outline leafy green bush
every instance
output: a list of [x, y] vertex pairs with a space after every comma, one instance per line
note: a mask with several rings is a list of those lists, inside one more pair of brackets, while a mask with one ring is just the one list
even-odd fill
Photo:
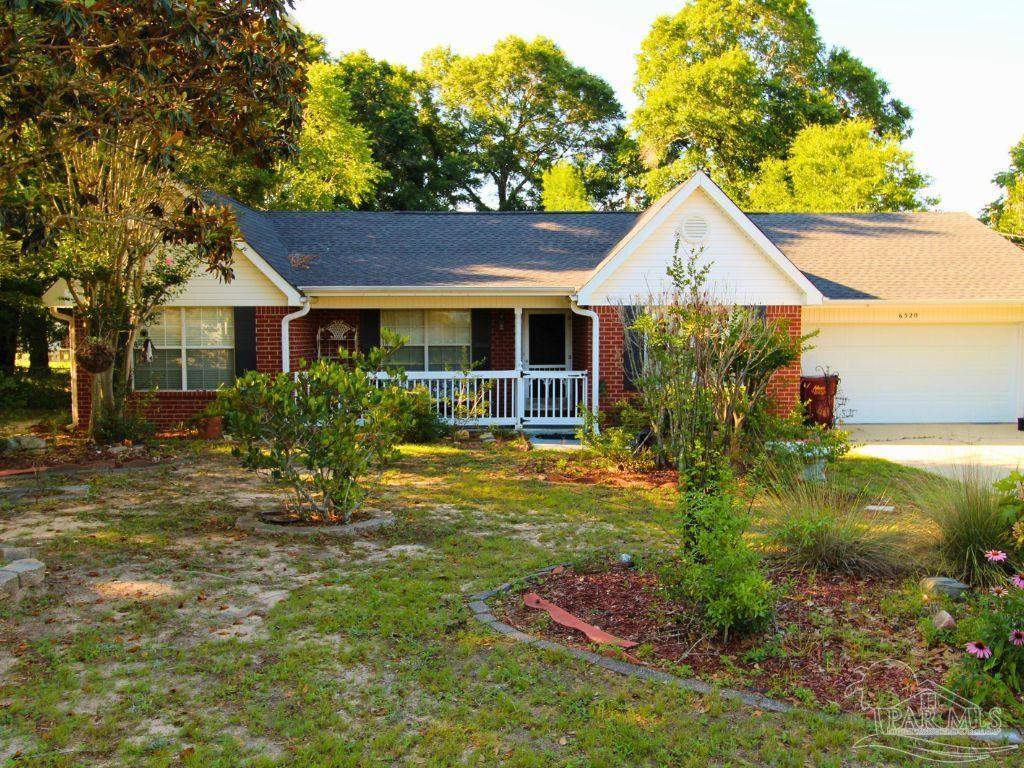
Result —
[[653, 453], [647, 445], [638, 445], [638, 438], [646, 427], [643, 416], [628, 404], [620, 404], [618, 424], [610, 425], [604, 412], [597, 416], [588, 408], [580, 407], [579, 412], [583, 422], [576, 434], [582, 446], [608, 463], [639, 471], [650, 469], [655, 465]]
[[66, 372], [53, 372], [50, 376], [41, 378], [30, 377], [25, 373], [18, 371], [13, 374], [0, 374], [0, 410], [6, 411], [25, 410], [53, 410], [70, 409], [70, 392], [69, 377]]
[[905, 571], [909, 568], [903, 537], [895, 526], [885, 520], [877, 513], [867, 513], [864, 509], [870, 502], [864, 494], [846, 494], [827, 483], [802, 482], [778, 482], [765, 494], [766, 510], [777, 521], [769, 537], [781, 550], [780, 559], [787, 564], [803, 569], [849, 574], [856, 576], [891, 576]]
[[987, 587], [1002, 583], [1007, 571], [1008, 565], [986, 561], [982, 553], [991, 550], [1009, 550], [1012, 544], [1011, 531], [1014, 513], [1005, 507], [1000, 493], [977, 468], [967, 468], [954, 480], [940, 486], [925, 486], [917, 490], [915, 502], [939, 527], [937, 550], [949, 574], [973, 586]]
[[749, 547], [743, 536], [749, 525], [749, 514], [730, 493], [707, 494], [691, 492], [681, 496], [680, 547], [678, 554], [661, 561], [655, 566], [660, 579], [673, 597], [691, 600], [701, 605], [708, 629], [721, 634], [727, 639], [731, 634], [756, 631], [764, 627], [773, 617], [778, 594], [763, 571], [761, 557]]
[[342, 364], [321, 360], [297, 375], [282, 373], [273, 375], [251, 372], [220, 393], [215, 411], [224, 417], [226, 430], [243, 443], [235, 452], [249, 470], [264, 471], [292, 486], [300, 516], [305, 519], [348, 523], [367, 495], [366, 477], [380, 471], [395, 454], [396, 446], [411, 427], [415, 396], [399, 386], [383, 385], [374, 378], [390, 348], [352, 356]]
[[413, 443], [428, 443], [436, 441], [448, 433], [449, 427], [438, 416], [437, 409], [429, 392], [425, 387], [417, 387], [407, 391], [409, 403], [409, 427], [402, 436], [402, 442]]

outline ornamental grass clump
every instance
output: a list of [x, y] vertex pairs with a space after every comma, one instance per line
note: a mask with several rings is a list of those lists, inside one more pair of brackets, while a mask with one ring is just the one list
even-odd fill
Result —
[[395, 349], [394, 345], [365, 354], [348, 355], [340, 362], [321, 360], [297, 374], [281, 373], [274, 375], [251, 372], [221, 393], [216, 410], [224, 417], [226, 430], [242, 443], [233, 450], [246, 468], [268, 474], [291, 487], [295, 495], [295, 510], [304, 522], [349, 523], [368, 493], [368, 479], [379, 473], [396, 454], [396, 447], [411, 426], [416, 396], [397, 385], [400, 381], [382, 382], [379, 376], [385, 356]]
[[1005, 562], [988, 560], [983, 556], [986, 551], [1010, 551], [1013, 543], [1011, 529], [1016, 515], [1006, 507], [1000, 493], [978, 468], [966, 468], [952, 481], [937, 488], [931, 487], [920, 489], [917, 494], [916, 503], [938, 526], [937, 551], [948, 574], [975, 587], [986, 588], [1003, 583], [1011, 567]]
[[865, 494], [848, 494], [827, 483], [801, 481], [777, 482], [765, 494], [766, 512], [777, 521], [768, 536], [779, 550], [777, 556], [783, 564], [805, 570], [839, 573], [859, 577], [882, 577], [898, 575], [913, 566], [907, 557], [904, 537], [894, 525], [877, 512], [865, 511], [871, 502]]

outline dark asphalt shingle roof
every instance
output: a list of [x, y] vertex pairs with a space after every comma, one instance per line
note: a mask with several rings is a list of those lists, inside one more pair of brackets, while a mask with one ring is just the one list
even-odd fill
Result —
[[[595, 268], [638, 221], [638, 213], [419, 213], [255, 211], [223, 196], [209, 194], [208, 199], [233, 205], [244, 239], [294, 286], [380, 287], [393, 286], [492, 286], [505, 288], [579, 288]], [[966, 213], [905, 213], [901, 214], [750, 214], [751, 221], [830, 299], [945, 300], [1024, 300], [1024, 252]]]

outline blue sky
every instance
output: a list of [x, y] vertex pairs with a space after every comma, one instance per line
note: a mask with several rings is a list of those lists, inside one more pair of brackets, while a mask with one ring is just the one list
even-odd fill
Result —
[[[825, 42], [848, 47], [889, 81], [895, 94], [914, 107], [914, 135], [909, 143], [921, 168], [933, 178], [932, 194], [940, 196], [943, 210], [964, 210], [975, 214], [998, 194], [990, 178], [1008, 164], [1008, 149], [1024, 135], [1024, 96], [1019, 85], [1024, 68], [1024, 47], [1020, 38], [1024, 25], [1024, 0], [810, 0]], [[304, 27], [325, 36], [333, 52], [363, 48], [375, 56], [415, 67], [424, 50], [444, 43], [465, 54], [486, 50], [497, 38], [514, 33], [526, 37], [544, 34], [560, 44], [573, 61], [604, 77], [616, 90], [627, 110], [636, 104], [632, 91], [635, 55], [654, 18], [678, 10], [683, 0], [518, 0], [491, 4], [483, 0], [385, 0], [357, 4], [332, 0], [297, 0], [295, 16]]]

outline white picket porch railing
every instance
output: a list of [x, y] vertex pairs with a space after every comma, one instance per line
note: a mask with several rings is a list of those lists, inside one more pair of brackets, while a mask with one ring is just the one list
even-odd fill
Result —
[[[407, 388], [424, 387], [430, 394], [440, 419], [447, 423], [471, 426], [504, 426], [517, 428], [535, 426], [556, 427], [560, 426], [575, 427], [582, 423], [581, 411], [589, 407], [588, 375], [586, 371], [473, 371], [468, 373], [458, 372], [406, 372], [401, 384]], [[378, 374], [378, 380], [383, 384], [394, 380], [384, 374]]]

